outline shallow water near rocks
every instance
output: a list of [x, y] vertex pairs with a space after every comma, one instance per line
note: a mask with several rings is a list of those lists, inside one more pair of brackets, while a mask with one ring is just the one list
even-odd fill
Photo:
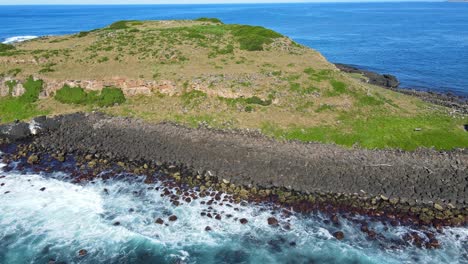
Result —
[[[368, 223], [379, 233], [385, 236], [387, 243], [380, 240], [370, 240], [359, 230], [359, 226], [341, 218], [339, 227], [329, 223], [322, 214], [297, 214], [285, 215], [270, 205], [247, 204], [241, 205], [227, 202], [207, 204], [211, 197], [198, 198], [187, 202], [181, 199], [180, 206], [175, 206], [160, 187], [162, 183], [144, 184], [144, 177], [127, 176], [112, 180], [97, 180], [93, 182], [73, 184], [70, 176], [63, 172], [41, 173], [14, 170], [7, 172], [1, 171], [4, 165], [0, 165], [0, 194], [0, 263], [46, 263], [53, 259], [58, 263], [228, 263], [415, 263], [468, 263], [468, 228], [447, 228], [438, 237], [443, 249], [433, 250], [403, 245], [401, 237], [409, 231], [409, 227], [386, 227], [379, 223]], [[331, 235], [339, 230], [344, 232], [346, 238], [340, 242]], [[269, 226], [267, 219], [273, 216], [279, 220], [279, 227]], [[172, 215], [176, 215], [178, 220], [171, 222], [167, 219]], [[159, 218], [164, 221], [163, 226], [154, 222]], [[240, 224], [242, 218], [248, 219], [248, 224]], [[86, 254], [80, 257], [78, 252], [86, 249]], [[200, 214], [212, 213], [212, 218]], [[218, 214], [222, 216], [220, 220], [214, 218]], [[205, 230], [208, 225], [212, 231]]]

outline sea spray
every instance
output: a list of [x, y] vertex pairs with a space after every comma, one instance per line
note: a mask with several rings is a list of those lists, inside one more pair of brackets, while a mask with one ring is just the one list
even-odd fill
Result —
[[[429, 263], [462, 263], [467, 261], [468, 232], [466, 228], [447, 228], [439, 237], [443, 249], [431, 250], [390, 242], [386, 244], [376, 240], [370, 240], [359, 230], [359, 226], [341, 218], [339, 226], [329, 223], [326, 217], [320, 214], [285, 214], [279, 209], [267, 204], [256, 204], [220, 202], [208, 204], [213, 197], [198, 197], [196, 190], [189, 190], [197, 199], [184, 200], [181, 196], [177, 207], [172, 197], [181, 189], [165, 187], [161, 182], [144, 184], [145, 177], [124, 174], [111, 180], [98, 179], [80, 184], [72, 183], [72, 178], [67, 172], [37, 173], [15, 170], [1, 173], [0, 206], [0, 263], [46, 263], [51, 260], [73, 263], [94, 263], [98, 262], [119, 263], [273, 263], [408, 263], [416, 262]], [[407, 227], [392, 227], [377, 223], [369, 223], [372, 228], [386, 236], [388, 241], [401, 241], [401, 237], [408, 232], [421, 232]], [[339, 241], [331, 235], [337, 230], [343, 230], [346, 239]], [[270, 226], [267, 221], [271, 216], [278, 220], [279, 226]], [[176, 221], [168, 221], [171, 215], [178, 217]], [[79, 250], [85, 250], [86, 254], [79, 256]], [[156, 223], [156, 219], [163, 219], [163, 224]], [[247, 224], [240, 223], [240, 219], [247, 219]], [[224, 200], [224, 193], [219, 200]]]
[[10, 37], [5, 39], [2, 43], [5, 44], [10, 44], [14, 43], [23, 42], [29, 40], [31, 40], [39, 37], [35, 36], [16, 36], [14, 37]]

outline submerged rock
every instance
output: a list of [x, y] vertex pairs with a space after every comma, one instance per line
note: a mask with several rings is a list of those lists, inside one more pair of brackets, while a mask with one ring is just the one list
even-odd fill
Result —
[[278, 226], [279, 224], [278, 220], [276, 218], [272, 217], [271, 217], [267, 219], [268, 225], [273, 226]]
[[81, 258], [82, 257], [88, 254], [88, 251], [84, 249], [80, 249], [82, 250], [79, 250], [78, 254]]
[[27, 161], [28, 163], [32, 165], [33, 164], [34, 164], [38, 163], [39, 159], [40, 158], [36, 155], [34, 154], [30, 156], [29, 157]]
[[338, 231], [334, 233], [333, 232], [333, 236], [338, 240], [343, 240], [344, 238], [344, 233], [342, 231]]

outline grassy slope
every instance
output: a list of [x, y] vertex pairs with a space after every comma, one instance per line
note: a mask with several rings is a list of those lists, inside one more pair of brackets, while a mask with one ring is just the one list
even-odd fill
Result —
[[[21, 79], [33, 74], [39, 78], [62, 80], [71, 79], [79, 80], [120, 78], [154, 80], [170, 80], [176, 84], [179, 96], [167, 96], [156, 92], [151, 96], [140, 96], [128, 98], [126, 103], [102, 109], [110, 114], [132, 116], [155, 122], [170, 120], [197, 126], [202, 122], [215, 127], [228, 128], [249, 128], [260, 129], [266, 134], [279, 138], [309, 141], [332, 142], [348, 146], [357, 145], [368, 148], [399, 148], [411, 150], [421, 146], [445, 149], [468, 146], [468, 135], [462, 128], [467, 116], [450, 116], [447, 109], [424, 103], [417, 99], [359, 82], [354, 76], [341, 73], [314, 50], [301, 46], [276, 33], [262, 28], [233, 25], [225, 25], [209, 21], [135, 21], [115, 23], [109, 28], [67, 36], [45, 38], [18, 44], [15, 50], [0, 52], [0, 73], [14, 72]], [[4, 98], [0, 100], [0, 115], [4, 123], [15, 118], [21, 119], [45, 113], [56, 114], [81, 110], [89, 111], [98, 108], [94, 106], [64, 105], [50, 98], [40, 100], [22, 109], [11, 102], [16, 99]], [[193, 91], [193, 85], [198, 85], [200, 91]], [[27, 63], [33, 60], [38, 63]]]

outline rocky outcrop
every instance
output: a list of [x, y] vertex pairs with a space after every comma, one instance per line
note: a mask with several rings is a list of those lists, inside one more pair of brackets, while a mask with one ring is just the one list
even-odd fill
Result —
[[[23, 87], [22, 83], [10, 77], [3, 77], [5, 78], [0, 78], [0, 96], [6, 96], [11, 95], [16, 97], [17, 96], [21, 96], [25, 91], [24, 87]], [[11, 89], [7, 83], [11, 81], [14, 81], [15, 83]]]
[[464, 114], [468, 114], [468, 98], [454, 95], [449, 93], [440, 93], [429, 91], [424, 91], [412, 89], [404, 88], [399, 88], [399, 81], [395, 76], [387, 74], [381, 74], [356, 68], [356, 67], [344, 64], [336, 63], [335, 66], [339, 69], [344, 72], [351, 73], [357, 73], [361, 74], [366, 77], [366, 81], [371, 84], [376, 85], [401, 93], [408, 95], [417, 97], [424, 101], [435, 104], [451, 108], [454, 112]]
[[[410, 204], [425, 203], [434, 203], [465, 207], [467, 202], [467, 187], [468, 154], [466, 150], [456, 150], [449, 152], [441, 152], [425, 149], [412, 152], [393, 150], [384, 150], [346, 149], [338, 146], [322, 144], [311, 144], [296, 142], [279, 142], [257, 135], [232, 131], [215, 131], [203, 128], [192, 129], [172, 124], [150, 124], [133, 119], [103, 116], [99, 114], [75, 114], [60, 117], [35, 119], [35, 123], [42, 128], [35, 139], [37, 145], [44, 146], [52, 153], [59, 151], [76, 152], [85, 154], [91, 151], [105, 154], [109, 160], [121, 160], [174, 163], [186, 165], [196, 171], [203, 172], [235, 184], [259, 186], [269, 188], [279, 187], [306, 193], [327, 192], [348, 194], [361, 193], [367, 196], [377, 196], [386, 201], [405, 201]], [[21, 134], [6, 133], [7, 137], [20, 138]], [[0, 138], [6, 136], [0, 133]]]
[[[172, 96], [178, 93], [177, 85], [173, 81], [163, 80], [156, 81], [136, 80], [115, 77], [117, 78], [102, 80], [60, 80], [45, 78], [41, 78], [44, 82], [43, 90], [40, 95], [41, 98], [51, 97], [56, 91], [60, 89], [65, 85], [72, 87], [80, 87], [90, 91], [98, 91], [107, 86], [112, 86], [121, 88], [126, 96], [149, 95], [154, 92], [158, 92]], [[13, 96], [21, 96], [25, 91], [23, 86], [24, 80], [11, 78], [12, 77], [5, 77], [0, 80], [0, 96], [5, 96], [9, 95], [10, 88], [5, 82], [13, 80], [17, 82], [13, 88], [11, 94]]]
[[[110, 86], [121, 88], [126, 97], [141, 95], [150, 95], [156, 92], [170, 96], [179, 95], [184, 92], [184, 89], [202, 91], [208, 95], [215, 97], [217, 96], [227, 98], [249, 97], [253, 96], [251, 89], [244, 89], [244, 91], [238, 91], [234, 92], [231, 87], [223, 84], [224, 81], [233, 82], [239, 82], [243, 80], [232, 76], [207, 76], [206, 78], [210, 84], [216, 83], [216, 89], [210, 89], [208, 84], [200, 79], [193, 79], [185, 85], [179, 85], [173, 81], [169, 80], [154, 80], [130, 79], [119, 77], [115, 77], [110, 79], [98, 80], [60, 80], [48, 78], [34, 78], [44, 80], [44, 86], [39, 98], [46, 98], [54, 95], [56, 91], [60, 89], [65, 85], [72, 87], [80, 87], [89, 91], [99, 91], [105, 87]], [[17, 82], [12, 91], [11, 96], [21, 96], [25, 91], [22, 84], [25, 80], [15, 79], [10, 77], [6, 77], [0, 80], [0, 96], [5, 96], [9, 94], [9, 88], [5, 82], [13, 80]], [[259, 78], [258, 76], [247, 76], [245, 82]]]
[[349, 65], [337, 63], [334, 65], [339, 69], [344, 72], [351, 73], [357, 73], [362, 74], [367, 78], [367, 82], [371, 84], [385, 87], [390, 88], [396, 88], [398, 87], [400, 83], [398, 79], [394, 76], [389, 74], [379, 74], [375, 72], [363, 70], [350, 65]]

